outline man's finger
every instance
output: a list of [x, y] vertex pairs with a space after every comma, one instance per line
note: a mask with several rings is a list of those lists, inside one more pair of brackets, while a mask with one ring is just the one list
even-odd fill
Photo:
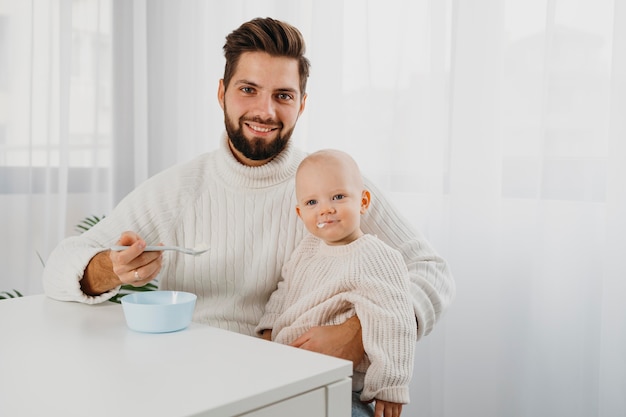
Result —
[[290, 344], [290, 346], [298, 348], [301, 348], [308, 342], [309, 338], [306, 333], [299, 337]]

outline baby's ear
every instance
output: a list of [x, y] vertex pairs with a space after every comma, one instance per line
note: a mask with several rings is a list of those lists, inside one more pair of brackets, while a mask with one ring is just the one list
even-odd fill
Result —
[[300, 208], [297, 204], [295, 207], [296, 212], [298, 216], [299, 217], [301, 218], [302, 216], [301, 215]]
[[370, 204], [371, 198], [370, 192], [367, 190], [363, 190], [362, 192], [360, 213], [363, 214], [366, 212]]

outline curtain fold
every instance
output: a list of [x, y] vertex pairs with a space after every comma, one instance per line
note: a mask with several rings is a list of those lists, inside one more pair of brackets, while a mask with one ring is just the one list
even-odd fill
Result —
[[[2, 225], [0, 289], [38, 292], [42, 257], [87, 214], [104, 214], [143, 178], [216, 147], [223, 129], [223, 116], [215, 97], [224, 62], [221, 49], [226, 35], [248, 18], [269, 15], [295, 24], [304, 33], [312, 66], [307, 106], [292, 140], [309, 151], [331, 146], [352, 153], [366, 175], [382, 187], [450, 263], [458, 288], [457, 298], [432, 334], [418, 344], [410, 404], [405, 406], [403, 416], [624, 416], [626, 412], [626, 308], [621, 299], [626, 289], [621, 259], [626, 251], [626, 72], [626, 9], [624, 2], [609, 0], [400, 0], [234, 1], [226, 2], [150, 0], [35, 0], [0, 4], [0, 62], [11, 62], [11, 71], [0, 69], [0, 206]], [[29, 259], [9, 258], [15, 247]]]

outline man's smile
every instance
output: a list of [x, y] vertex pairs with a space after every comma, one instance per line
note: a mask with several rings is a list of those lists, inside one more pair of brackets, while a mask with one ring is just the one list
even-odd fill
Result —
[[257, 133], [268, 133], [278, 129], [277, 127], [265, 127], [254, 124], [247, 122], [246, 121], [245, 125], [252, 130]]

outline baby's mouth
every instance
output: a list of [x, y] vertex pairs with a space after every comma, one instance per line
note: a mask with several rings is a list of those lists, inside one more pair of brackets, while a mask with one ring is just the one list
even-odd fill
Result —
[[320, 221], [318, 221], [317, 226], [318, 229], [321, 229], [335, 222], [337, 220], [332, 218], [328, 218]]

